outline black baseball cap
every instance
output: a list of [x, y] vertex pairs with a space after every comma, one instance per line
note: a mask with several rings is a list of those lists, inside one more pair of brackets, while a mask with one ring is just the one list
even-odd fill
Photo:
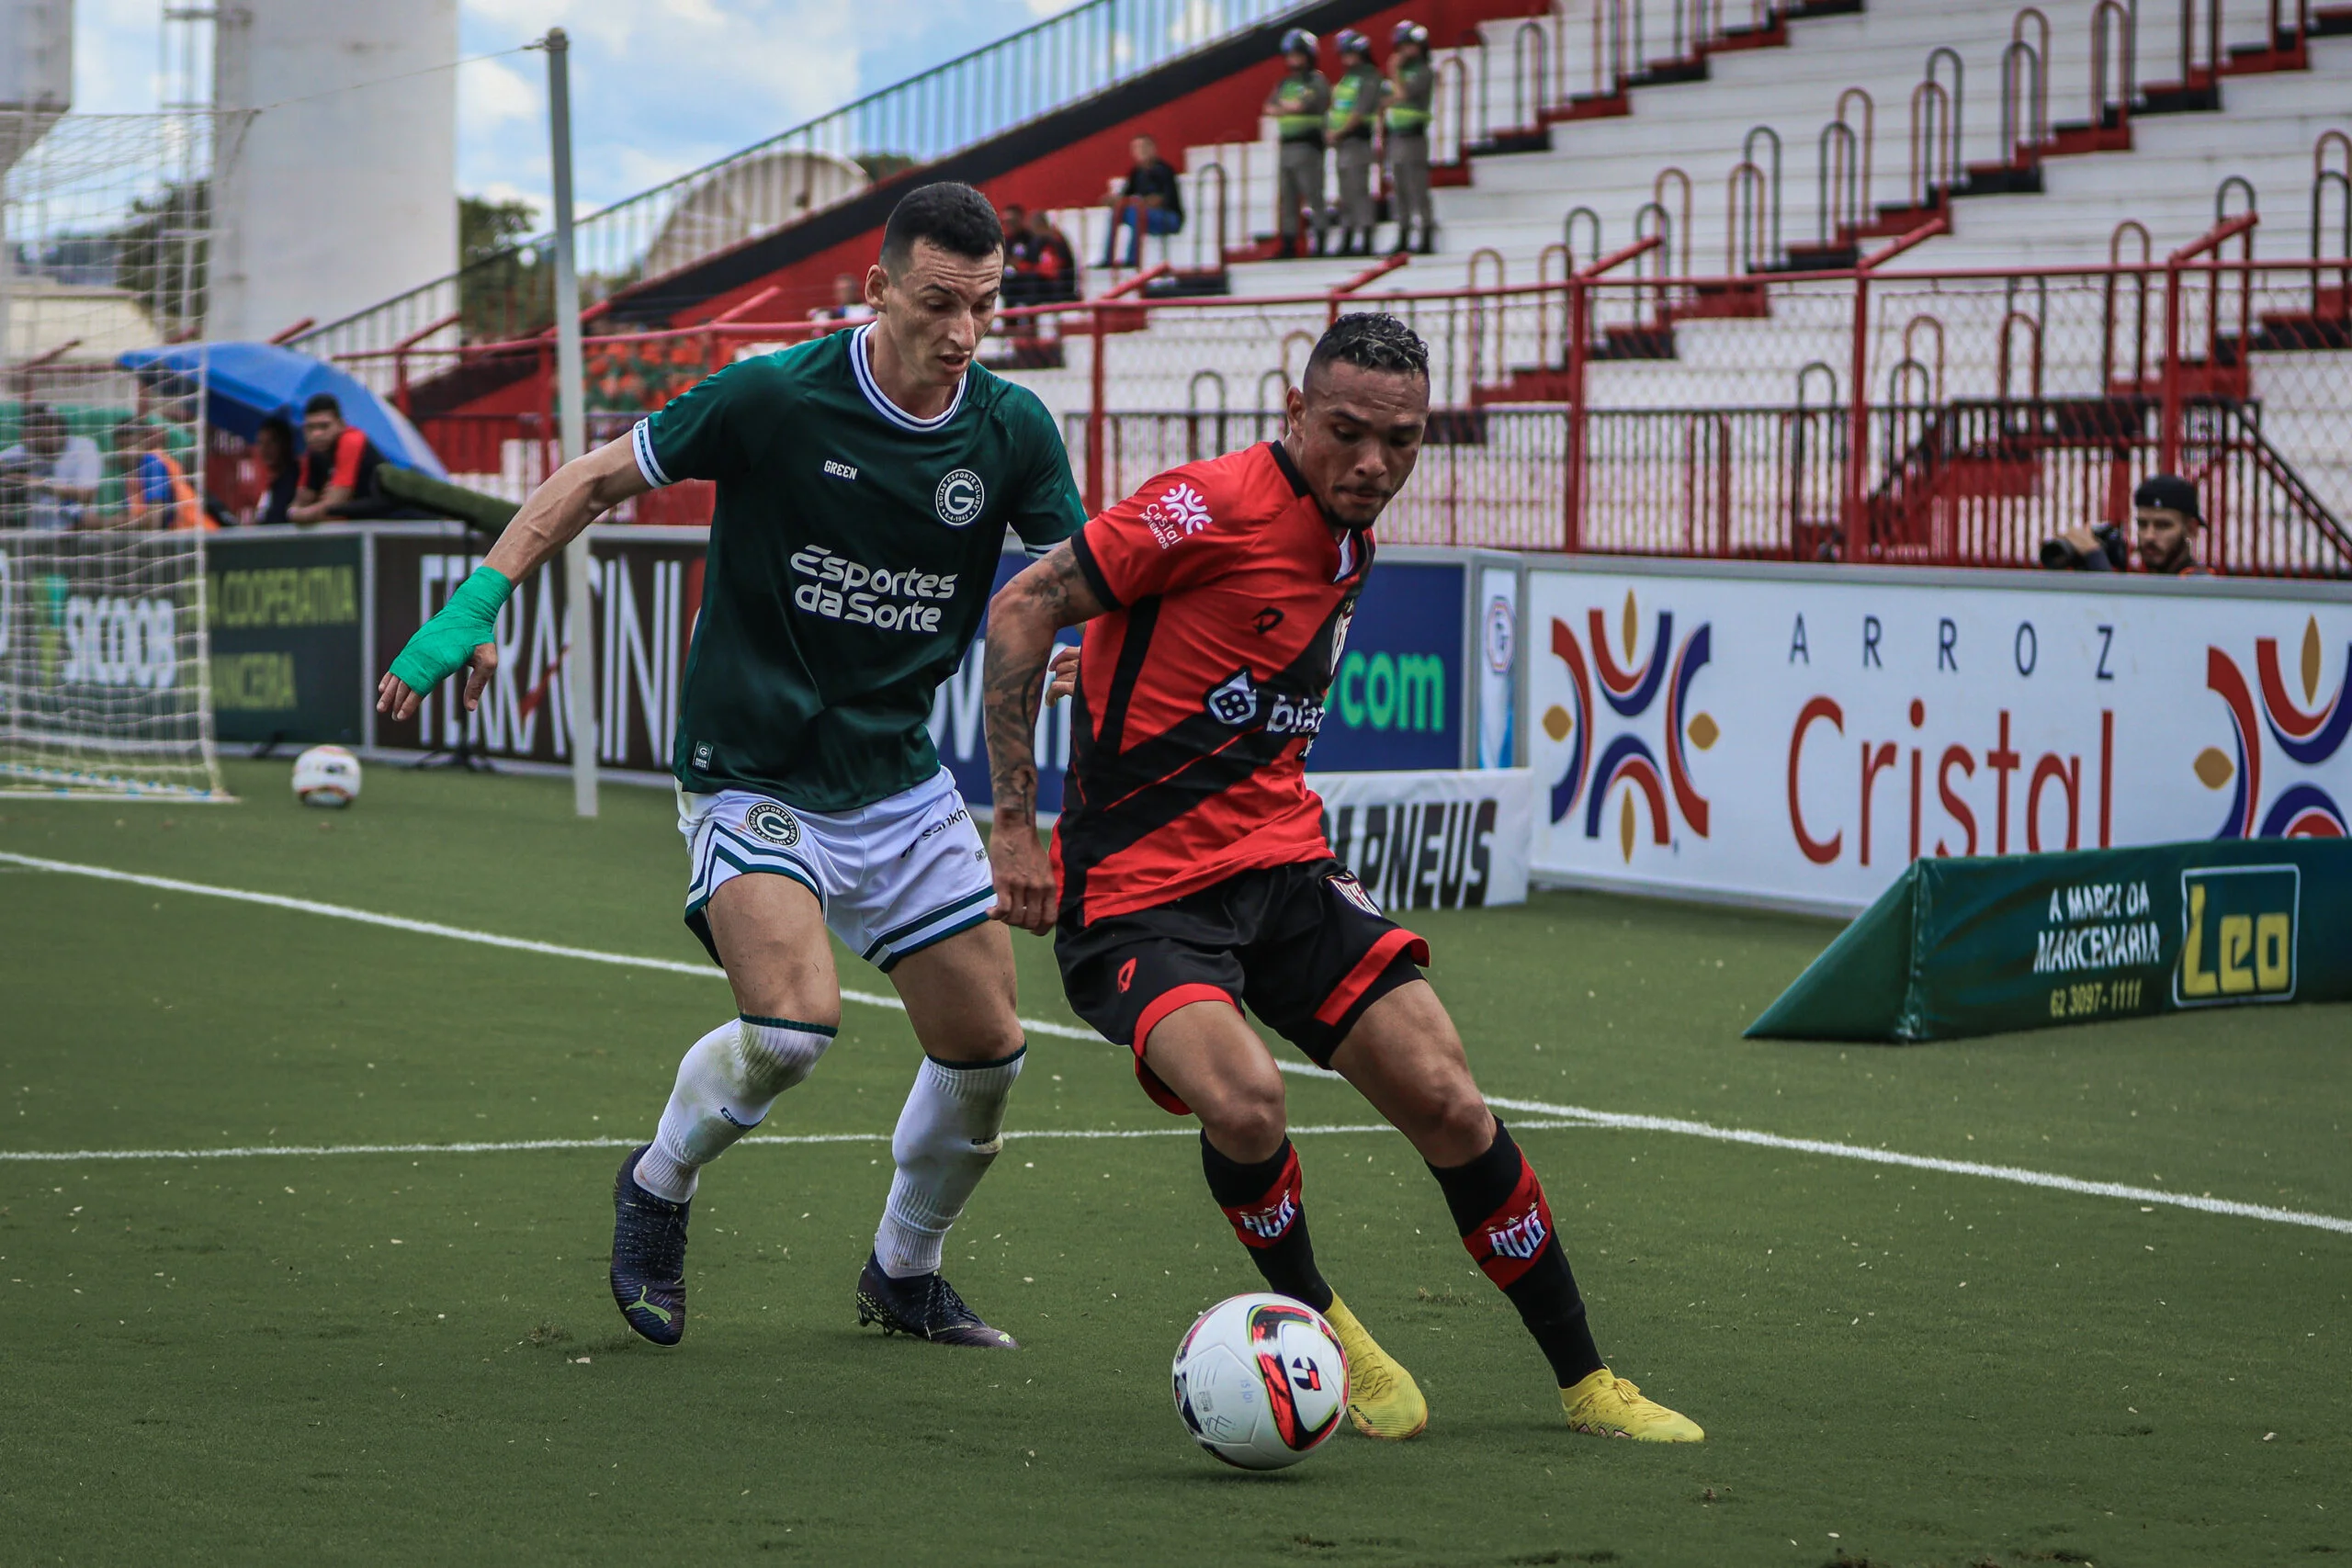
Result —
[[2133, 492], [2133, 505], [2138, 508], [2154, 508], [2177, 511], [2191, 519], [2201, 520], [2198, 492], [2194, 485], [2181, 477], [2169, 474], [2157, 474], [2143, 481]]

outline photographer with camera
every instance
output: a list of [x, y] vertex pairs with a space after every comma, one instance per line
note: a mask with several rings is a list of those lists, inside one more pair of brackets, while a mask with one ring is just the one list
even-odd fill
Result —
[[[2197, 490], [2190, 482], [2176, 475], [2159, 474], [2143, 480], [2134, 492], [2134, 534], [2141, 572], [2191, 577], [2210, 574], [2196, 556], [2196, 535], [2203, 525]], [[2040, 560], [2044, 569], [2101, 572], [2128, 571], [2131, 547], [2119, 525], [2101, 524], [2092, 528], [2073, 528], [2042, 543]]]

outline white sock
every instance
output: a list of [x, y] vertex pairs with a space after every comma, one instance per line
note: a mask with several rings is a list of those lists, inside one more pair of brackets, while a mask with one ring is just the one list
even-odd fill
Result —
[[764, 1119], [776, 1097], [807, 1077], [837, 1032], [833, 1027], [786, 1020], [741, 1016], [701, 1037], [685, 1054], [653, 1142], [636, 1166], [638, 1185], [669, 1201], [685, 1202], [695, 1195], [699, 1169]]
[[876, 1239], [876, 1255], [887, 1275], [901, 1280], [938, 1270], [944, 1236], [1001, 1147], [1001, 1132], [1005, 1105], [1025, 1055], [1025, 1048], [992, 1063], [952, 1065], [926, 1055], [897, 1125], [892, 1145], [897, 1169]]

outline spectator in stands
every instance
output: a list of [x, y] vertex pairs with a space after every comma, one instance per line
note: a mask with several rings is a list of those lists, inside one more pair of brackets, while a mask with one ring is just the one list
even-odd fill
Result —
[[1046, 302], [1074, 300], [1080, 298], [1080, 267], [1070, 241], [1047, 212], [1038, 212], [1030, 217], [1031, 230], [1041, 238], [1042, 252], [1038, 273], [1041, 282], [1040, 300]]
[[271, 415], [262, 420], [254, 443], [257, 463], [266, 478], [266, 488], [243, 521], [251, 525], [277, 525], [288, 522], [288, 512], [300, 479], [300, 465], [296, 459], [296, 441], [292, 424], [281, 415]]
[[999, 216], [1004, 233], [1004, 265], [1001, 298], [1003, 304], [1014, 306], [1035, 303], [1040, 296], [1040, 269], [1046, 254], [1044, 235], [1032, 228], [1026, 209], [1017, 204], [1008, 204]]
[[315, 394], [304, 406], [303, 431], [306, 449], [294, 498], [287, 512], [288, 520], [298, 525], [382, 515], [391, 508], [377, 483], [377, 471], [385, 460], [365, 433], [345, 423], [338, 400], [332, 393]]
[[1385, 85], [1385, 78], [1372, 63], [1370, 40], [1353, 28], [1342, 30], [1336, 39], [1343, 72], [1331, 88], [1324, 139], [1334, 151], [1342, 234], [1339, 255], [1371, 255], [1376, 214], [1371, 179], [1375, 158], [1374, 138]]
[[836, 275], [832, 286], [834, 300], [832, 305], [811, 310], [809, 319], [815, 321], [863, 321], [875, 318], [876, 310], [864, 299], [861, 281], [855, 274], [843, 272]]
[[169, 452], [165, 428], [143, 420], [130, 420], [116, 427], [115, 448], [124, 470], [125, 511], [129, 527], [145, 530], [196, 529], [218, 526], [206, 514], [184, 466]]
[[[2179, 476], [2160, 473], [2143, 480], [2134, 492], [2134, 527], [2140, 570], [2153, 575], [2207, 576], [2211, 570], [2198, 562], [2196, 538], [2203, 525], [2196, 486]], [[2044, 568], [2099, 572], [2126, 570], [2128, 554], [2121, 529], [2111, 523], [2093, 527], [2070, 529], [2044, 543], [2040, 556]]]
[[46, 531], [62, 531], [85, 525], [103, 477], [103, 461], [96, 443], [89, 437], [72, 435], [62, 417], [44, 404], [28, 404], [21, 416], [19, 442], [0, 452], [0, 527], [22, 527]]
[[1282, 257], [1302, 255], [1302, 208], [1313, 223], [1313, 254], [1323, 254], [1329, 217], [1324, 198], [1325, 117], [1330, 107], [1331, 86], [1316, 66], [1317, 41], [1313, 34], [1295, 28], [1285, 34], [1281, 47], [1289, 71], [1268, 97], [1261, 112], [1275, 118], [1279, 146], [1277, 211]]
[[1435, 78], [1429, 58], [1427, 28], [1408, 20], [1398, 22], [1392, 35], [1394, 50], [1383, 101], [1391, 209], [1398, 227], [1395, 254], [1402, 254], [1413, 250], [1412, 227], [1417, 220], [1420, 226], [1419, 254], [1434, 254], [1435, 222], [1430, 197], [1429, 133], [1431, 122]]
[[1137, 134], [1130, 142], [1132, 166], [1124, 182], [1114, 182], [1106, 201], [1113, 214], [1103, 264], [1106, 268], [1117, 266], [1120, 234], [1132, 234], [1126, 265], [1138, 268], [1144, 266], [1144, 235], [1167, 236], [1180, 232], [1183, 220], [1181, 187], [1175, 169], [1159, 157], [1155, 138]]

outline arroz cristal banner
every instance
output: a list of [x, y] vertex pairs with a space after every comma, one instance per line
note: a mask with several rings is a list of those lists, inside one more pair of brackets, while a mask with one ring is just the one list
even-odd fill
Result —
[[1922, 861], [1838, 937], [1747, 1032], [1749, 1036], [1913, 1043], [2218, 1006], [2352, 1000], [2352, 841], [2302, 837], [2297, 840], [2209, 841], [2025, 857]]
[[1846, 912], [1870, 905], [1914, 858], [2025, 853], [2197, 840], [2344, 835], [2352, 795], [2351, 589], [2336, 584], [2075, 579], [2012, 572], [1934, 573], [1838, 567], [1611, 565], [1610, 570], [1534, 568], [1527, 586], [1528, 747], [1537, 788], [1532, 863], [1537, 877]]

